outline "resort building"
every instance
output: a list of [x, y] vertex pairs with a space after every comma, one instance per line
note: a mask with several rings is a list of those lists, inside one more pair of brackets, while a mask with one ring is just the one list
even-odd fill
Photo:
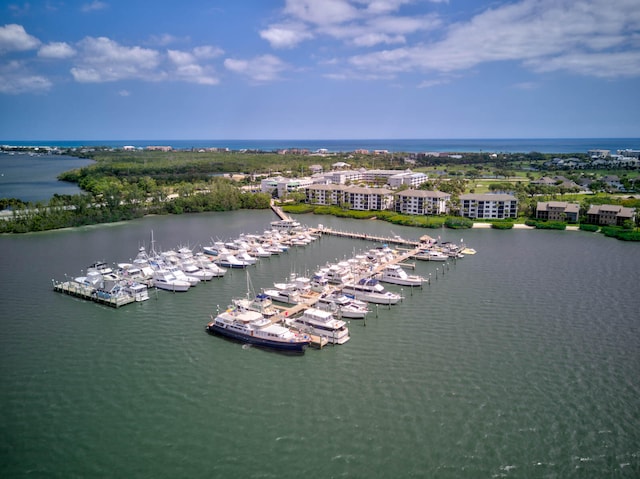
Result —
[[357, 210], [383, 210], [390, 209], [393, 204], [393, 193], [390, 189], [382, 188], [354, 187], [349, 187], [344, 190], [343, 203], [349, 204], [350, 209]]
[[633, 221], [635, 217], [635, 209], [621, 206], [619, 205], [608, 205], [592, 205], [587, 212], [587, 223], [598, 225], [611, 225], [622, 226], [624, 222], [629, 220]]
[[536, 209], [536, 218], [542, 220], [561, 221], [565, 221], [574, 223], [578, 223], [580, 205], [576, 203], [572, 203], [555, 201], [549, 202], [538, 202]]
[[403, 185], [407, 185], [411, 188], [416, 188], [428, 181], [428, 177], [426, 174], [419, 172], [415, 173], [408, 169], [405, 172], [397, 173], [389, 177], [387, 181], [387, 185], [391, 188], [397, 188]]
[[307, 203], [318, 205], [335, 205], [344, 206], [348, 205], [348, 209], [359, 210], [382, 210], [391, 209], [394, 203], [393, 192], [385, 188], [375, 188], [351, 186], [328, 184], [314, 184], [305, 188]]
[[264, 193], [268, 193], [273, 194], [274, 190], [277, 191], [277, 198], [283, 198], [287, 194], [305, 188], [313, 183], [312, 178], [294, 178], [272, 177], [261, 180], [261, 191]]
[[414, 190], [410, 189], [395, 193], [395, 211], [403, 214], [422, 215], [431, 215], [446, 214], [448, 211], [448, 205], [451, 198], [450, 194], [438, 191]]
[[517, 218], [518, 204], [516, 197], [508, 194], [464, 194], [460, 196], [460, 215], [472, 219], [494, 219]]
[[344, 192], [348, 187], [343, 185], [329, 184], [315, 184], [305, 188], [306, 198], [306, 202], [310, 204], [327, 206], [334, 205], [342, 205], [344, 196]]

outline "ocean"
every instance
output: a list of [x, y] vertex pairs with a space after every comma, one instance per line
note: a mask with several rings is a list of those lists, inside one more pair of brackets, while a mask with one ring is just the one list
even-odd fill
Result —
[[246, 140], [221, 139], [215, 140], [173, 140], [167, 139], [145, 140], [56, 140], [20, 141], [0, 140], [0, 144], [20, 146], [55, 146], [64, 148], [101, 146], [114, 147], [133, 146], [142, 148], [153, 145], [171, 146], [177, 149], [204, 148], [215, 147], [236, 150], [256, 150], [271, 151], [290, 148], [298, 148], [313, 151], [325, 149], [331, 152], [350, 152], [358, 149], [379, 150], [387, 150], [391, 152], [481, 152], [526, 153], [532, 152], [549, 153], [585, 153], [591, 149], [607, 149], [613, 152], [619, 149], [640, 149], [640, 138], [575, 138], [535, 139], [346, 139], [342, 140], [330, 139], [296, 139], [262, 140], [258, 139]]
[[[288, 478], [311, 477], [378, 478], [570, 478], [640, 478], [640, 336], [638, 282], [639, 246], [580, 231], [422, 230], [369, 220], [356, 221], [324, 216], [298, 215], [302, 223], [370, 234], [416, 238], [424, 234], [473, 247], [478, 253], [447, 264], [417, 261], [415, 273], [431, 277], [431, 284], [415, 290], [402, 289], [405, 299], [396, 306], [375, 308], [365, 321], [350, 321], [351, 339], [346, 345], [309, 350], [302, 356], [284, 356], [205, 334], [210, 314], [246, 293], [247, 271], [235, 271], [185, 293], [153, 292], [149, 301], [113, 309], [53, 292], [51, 280], [77, 276], [93, 261], [120, 262], [135, 257], [139, 246], [148, 247], [152, 230], [158, 250], [186, 246], [196, 249], [218, 238], [225, 240], [266, 229], [275, 216], [266, 210], [148, 217], [130, 222], [14, 236], [0, 236], [3, 254], [0, 283], [0, 478], [98, 478]], [[296, 273], [307, 274], [317, 267], [375, 246], [374, 242], [324, 237], [314, 243], [259, 262], [247, 272], [257, 291]]]

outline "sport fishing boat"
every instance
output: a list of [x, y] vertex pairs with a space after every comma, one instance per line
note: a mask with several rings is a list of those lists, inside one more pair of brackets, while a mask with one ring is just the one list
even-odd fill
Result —
[[358, 300], [351, 296], [346, 295], [338, 291], [332, 293], [323, 295], [318, 300], [316, 304], [317, 308], [333, 313], [337, 318], [360, 319], [364, 319], [369, 311], [366, 302]]
[[351, 294], [357, 299], [371, 303], [393, 305], [398, 303], [402, 298], [402, 296], [396, 293], [385, 290], [384, 286], [376, 279], [363, 278], [356, 282], [350, 282], [343, 287], [343, 292], [347, 294]]
[[382, 282], [406, 286], [421, 286], [424, 281], [424, 278], [418, 275], [409, 275], [399, 264], [390, 264], [385, 266], [381, 272], [376, 275], [377, 279]]
[[331, 312], [314, 308], [310, 308], [305, 310], [303, 314], [290, 320], [290, 324], [301, 331], [306, 332], [326, 338], [328, 342], [336, 344], [344, 344], [350, 339], [349, 330], [345, 321], [336, 319]]
[[205, 328], [208, 332], [258, 346], [285, 351], [298, 352], [303, 352], [310, 343], [311, 339], [307, 334], [296, 332], [287, 327], [274, 324], [257, 311], [245, 310], [236, 306], [232, 306], [215, 317], [211, 316], [211, 320]]

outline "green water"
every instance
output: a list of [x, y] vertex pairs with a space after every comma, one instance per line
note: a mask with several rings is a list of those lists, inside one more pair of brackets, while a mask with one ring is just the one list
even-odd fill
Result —
[[[473, 246], [478, 252], [446, 267], [435, 263], [417, 263], [417, 273], [431, 276], [433, 282], [422, 290], [403, 290], [407, 299], [393, 308], [379, 307], [365, 322], [351, 321], [351, 342], [292, 357], [243, 346], [203, 332], [210, 313], [246, 291], [246, 273], [237, 271], [180, 295], [160, 291], [148, 301], [114, 310], [52, 292], [50, 279], [76, 276], [94, 260], [128, 261], [154, 230], [157, 247], [193, 246], [264, 230], [273, 216], [266, 212], [235, 212], [148, 218], [131, 223], [2, 238], [0, 360], [0, 477], [147, 477], [151, 478], [200, 477], [452, 477], [640, 477], [640, 302], [638, 246], [583, 232], [470, 230], [463, 232], [392, 227], [394, 233], [414, 238], [426, 233]], [[256, 289], [280, 281], [293, 271], [302, 273], [372, 245], [364, 242], [327, 237], [282, 256], [263, 260], [249, 271]], [[301, 221], [374, 234], [392, 234], [386, 223], [306, 216]]]

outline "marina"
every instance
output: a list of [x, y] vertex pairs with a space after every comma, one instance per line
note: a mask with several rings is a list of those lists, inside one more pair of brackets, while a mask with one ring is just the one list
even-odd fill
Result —
[[[53, 281], [54, 291], [115, 308], [149, 299], [148, 289], [153, 288], [175, 293], [188, 291], [200, 283], [205, 283], [216, 277], [223, 277], [226, 270], [220, 268], [240, 269], [247, 277], [247, 297], [234, 297], [225, 313], [215, 313], [206, 330], [238, 340], [245, 334], [246, 343], [269, 347], [268, 338], [254, 339], [253, 334], [262, 332], [266, 323], [280, 329], [289, 327], [308, 336], [307, 344], [321, 349], [328, 344], [345, 344], [349, 338], [347, 325], [341, 320], [364, 320], [369, 311], [367, 304], [392, 306], [403, 300], [402, 293], [387, 291], [379, 281], [400, 285], [412, 289], [430, 281], [417, 275], [408, 275], [401, 266], [416, 267], [405, 262], [435, 248], [435, 240], [423, 235], [418, 241], [402, 239], [398, 234], [390, 237], [344, 232], [319, 225], [315, 228], [303, 227], [296, 221], [295, 227], [277, 228], [265, 231], [262, 235], [240, 235], [237, 239], [226, 241], [213, 241], [198, 252], [184, 246], [159, 252], [155, 248], [155, 241], [151, 231], [151, 249], [148, 254], [144, 247], [139, 247], [137, 257], [130, 263], [119, 263], [112, 268], [104, 262], [96, 262], [87, 269], [87, 276], [61, 282]], [[311, 278], [293, 274], [285, 282], [276, 282], [256, 295], [249, 278], [249, 270], [273, 254], [279, 254], [291, 247], [304, 247], [324, 235], [373, 242], [377, 247], [318, 269]], [[278, 223], [290, 225], [294, 222], [275, 207], [281, 218]], [[411, 248], [394, 250], [389, 247], [389, 242]], [[210, 268], [218, 268], [222, 273], [213, 273]]]
[[[144, 218], [130, 223], [0, 238], [8, 254], [3, 258], [2, 337], [3, 386], [0, 401], [5, 412], [5, 444], [14, 444], [2, 467], [5, 477], [25, 477], [50, 470], [66, 477], [102, 477], [152, 474], [156, 477], [245, 477], [249, 476], [292, 477], [307, 475], [393, 477], [400, 471], [418, 477], [636, 477], [640, 467], [636, 452], [640, 425], [634, 413], [640, 388], [637, 378], [638, 338], [635, 334], [637, 247], [586, 233], [475, 230], [464, 232], [464, 238], [479, 254], [446, 263], [416, 261], [414, 273], [432, 279], [420, 289], [389, 285], [390, 290], [404, 292], [405, 300], [391, 307], [370, 305], [366, 320], [347, 320], [350, 340], [343, 345], [326, 344], [321, 352], [309, 347], [304, 355], [283, 354], [209, 335], [204, 329], [211, 315], [247, 292], [247, 270], [257, 293], [294, 273], [313, 279], [314, 266], [345, 261], [379, 245], [373, 242], [331, 236], [259, 262], [245, 271], [227, 271], [225, 276], [178, 294], [151, 290], [150, 299], [115, 309], [51, 291], [51, 278], [65, 279], [64, 272], [79, 272], [99, 258], [133, 263], [137, 245], [153, 230], [161, 250], [187, 244], [195, 251], [212, 235], [232, 238], [268, 227], [273, 215], [265, 212], [240, 212]], [[387, 223], [306, 216], [304, 223], [318, 222], [340, 231], [354, 230], [390, 237]], [[394, 227], [395, 232], [410, 239], [425, 230]], [[459, 231], [441, 230], [442, 242], [461, 240]], [[605, 258], [594, 275], [593, 256]], [[238, 451], [265, 451], [269, 451], [247, 458]], [[295, 472], [288, 466], [302, 457], [306, 458]]]

